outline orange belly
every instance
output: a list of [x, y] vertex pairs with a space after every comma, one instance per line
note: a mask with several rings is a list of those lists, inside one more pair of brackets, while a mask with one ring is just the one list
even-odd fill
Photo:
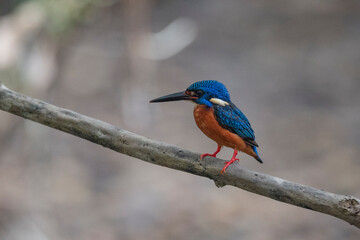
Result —
[[239, 136], [221, 127], [216, 120], [214, 113], [214, 109], [203, 105], [196, 105], [194, 109], [194, 115], [195, 121], [197, 125], [204, 134], [221, 146], [226, 146], [246, 153], [254, 157], [256, 155], [249, 145], [247, 145], [243, 139]]

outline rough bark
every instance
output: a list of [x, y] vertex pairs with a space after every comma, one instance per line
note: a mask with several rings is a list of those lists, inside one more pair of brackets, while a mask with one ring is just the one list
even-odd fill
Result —
[[94, 119], [66, 109], [58, 107], [13, 91], [7, 88], [0, 81], [0, 109], [19, 116], [71, 134], [127, 155], [155, 164], [209, 178], [213, 180], [218, 187], [230, 185], [283, 202], [334, 216], [360, 228], [360, 200], [354, 197], [335, 194], [275, 177], [243, 168], [238, 165], [231, 166], [224, 175], [220, 173], [225, 161], [220, 159], [209, 157], [204, 161], [199, 160], [200, 155], [178, 147], [150, 139], [127, 131], [99, 120]]

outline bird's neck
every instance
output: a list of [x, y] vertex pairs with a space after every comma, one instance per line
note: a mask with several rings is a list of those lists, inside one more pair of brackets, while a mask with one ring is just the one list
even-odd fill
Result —
[[209, 110], [213, 107], [206, 106], [208, 105], [200, 104], [195, 103], [194, 108], [194, 112], [196, 111], [200, 111]]
[[194, 110], [193, 112], [194, 116], [196, 122], [201, 121], [202, 121], [203, 118], [207, 117], [210, 112], [213, 113], [213, 108], [210, 107], [205, 105], [200, 104], [196, 104], [198, 105], [195, 105]]

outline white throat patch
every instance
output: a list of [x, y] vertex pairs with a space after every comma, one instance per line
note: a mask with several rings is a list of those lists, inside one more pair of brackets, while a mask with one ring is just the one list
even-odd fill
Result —
[[211, 102], [218, 105], [224, 106], [229, 105], [229, 103], [223, 100], [216, 98], [211, 98], [210, 101]]

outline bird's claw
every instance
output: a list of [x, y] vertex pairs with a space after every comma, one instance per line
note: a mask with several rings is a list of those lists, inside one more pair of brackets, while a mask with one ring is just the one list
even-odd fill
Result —
[[216, 157], [219, 152], [220, 152], [221, 148], [222, 147], [218, 145], [217, 150], [212, 154], [207, 153], [203, 154], [200, 156], [200, 161], [203, 157], [207, 156]]
[[233, 159], [225, 162], [225, 163], [227, 166], [236, 161], [240, 161], [239, 160], [238, 158], [234, 159]]
[[224, 168], [221, 170], [221, 174], [225, 173], [228, 166], [232, 164], [233, 162], [238, 161], [240, 160], [237, 158], [233, 159], [229, 160], [231, 161], [226, 161], [225, 164]]

